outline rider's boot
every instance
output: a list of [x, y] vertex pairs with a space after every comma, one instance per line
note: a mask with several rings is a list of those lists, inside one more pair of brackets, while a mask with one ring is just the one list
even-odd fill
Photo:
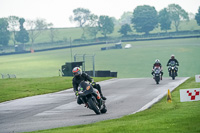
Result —
[[102, 94], [100, 94], [102, 99], [104, 100], [108, 99], [102, 95]]
[[88, 107], [88, 103], [85, 103], [85, 107], [89, 108]]

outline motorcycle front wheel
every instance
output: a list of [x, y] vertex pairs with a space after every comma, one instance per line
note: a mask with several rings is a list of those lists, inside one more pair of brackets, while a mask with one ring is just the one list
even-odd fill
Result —
[[172, 80], [175, 80], [175, 72], [173, 70], [171, 76], [172, 76]]
[[96, 114], [100, 114], [100, 111], [98, 105], [96, 105], [96, 104], [91, 97], [89, 100], [88, 98], [88, 104], [91, 110], [92, 109]]
[[161, 77], [155, 76], [156, 85], [157, 84], [159, 84], [160, 78]]
[[103, 105], [103, 109], [101, 109], [101, 113], [106, 113], [107, 112], [107, 108], [106, 105]]

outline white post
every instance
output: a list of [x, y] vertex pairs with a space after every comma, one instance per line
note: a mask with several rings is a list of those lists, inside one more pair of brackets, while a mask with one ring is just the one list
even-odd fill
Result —
[[95, 56], [94, 54], [93, 57], [93, 77], [95, 77], [95, 58], [94, 60]]

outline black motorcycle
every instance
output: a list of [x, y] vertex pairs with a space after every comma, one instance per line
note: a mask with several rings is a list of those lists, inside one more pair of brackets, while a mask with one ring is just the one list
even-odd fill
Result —
[[106, 113], [107, 111], [106, 104], [105, 106], [105, 101], [102, 99], [98, 90], [92, 87], [92, 85], [87, 83], [84, 81], [82, 81], [79, 86], [78, 93], [78, 95], [82, 101], [86, 106], [87, 107], [92, 110], [97, 114]]
[[168, 66], [169, 76], [173, 78], [171, 79], [174, 80], [177, 75], [178, 68], [177, 65], [175, 61], [172, 61], [168, 64], [169, 68]]
[[161, 77], [161, 71], [160, 67], [154, 67], [153, 71], [154, 71], [153, 75], [157, 85], [158, 84], [159, 84]]

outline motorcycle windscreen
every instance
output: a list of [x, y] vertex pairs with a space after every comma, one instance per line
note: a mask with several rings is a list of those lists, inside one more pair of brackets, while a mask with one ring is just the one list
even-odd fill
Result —
[[78, 90], [83, 92], [82, 95], [83, 96], [85, 96], [93, 92], [93, 88], [88, 84], [85, 82], [83, 80], [80, 84], [80, 89]]
[[175, 66], [175, 61], [171, 61], [170, 64], [170, 66]]
[[160, 68], [155, 68], [154, 71], [156, 73], [160, 73]]

